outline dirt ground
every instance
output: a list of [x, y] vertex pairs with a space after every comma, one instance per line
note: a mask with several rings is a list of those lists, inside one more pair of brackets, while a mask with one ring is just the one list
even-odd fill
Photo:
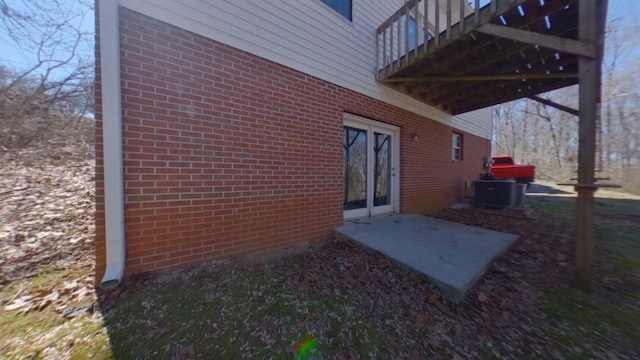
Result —
[[52, 305], [62, 309], [70, 302], [94, 299], [93, 291], [86, 291], [93, 284], [94, 248], [94, 161], [91, 154], [77, 148], [58, 149], [54, 154], [48, 151], [25, 151], [18, 153], [0, 153], [0, 220], [0, 283], [3, 289], [8, 285], [28, 279], [33, 279], [50, 272], [69, 271], [83, 274], [79, 278], [69, 279], [62, 290], [58, 285], [52, 292], [42, 291], [37, 294], [15, 293], [11, 308], [27, 311], [32, 307], [43, 308]]
[[573, 289], [574, 224], [575, 199], [570, 190], [546, 184], [533, 188], [523, 208], [504, 210], [474, 208], [442, 211], [439, 218], [521, 235], [520, 243], [498, 260], [460, 306], [448, 303], [426, 278], [404, 271], [380, 255], [349, 242], [334, 240], [303, 246], [279, 256], [209, 263], [160, 276], [136, 276], [115, 291], [95, 293], [93, 282], [93, 161], [84, 153], [70, 149], [59, 154], [3, 154], [1, 160], [0, 195], [0, 349], [7, 358], [55, 359], [74, 358], [117, 359], [297, 358], [302, 359], [419, 358], [450, 359], [481, 358], [640, 358], [640, 239], [640, 197], [600, 191], [596, 204], [597, 253], [592, 295], [583, 294]]

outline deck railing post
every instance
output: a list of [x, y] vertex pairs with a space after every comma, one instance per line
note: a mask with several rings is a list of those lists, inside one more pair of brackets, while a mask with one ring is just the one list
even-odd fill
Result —
[[376, 52], [375, 71], [375, 77], [376, 81], [379, 81], [380, 61], [380, 35], [380, 31], [378, 28], [376, 31], [376, 49], [375, 54]]
[[391, 20], [389, 24], [389, 67], [392, 72], [393, 70], [393, 22], [393, 18], [389, 19]]
[[420, 33], [419, 30], [419, 9], [418, 7], [419, 1], [416, 1], [414, 8], [414, 23], [413, 21], [415, 35], [414, 38], [414, 59], [417, 59], [418, 55], [418, 49]]
[[384, 72], [383, 70], [383, 75], [386, 76], [387, 66], [387, 31], [386, 27], [383, 31], [383, 56], [382, 61]]
[[399, 14], [396, 19], [398, 28], [397, 29], [397, 43], [398, 41], [397, 48], [397, 61], [398, 69], [402, 68], [401, 67], [401, 57], [402, 37], [401, 39], [402, 34], [401, 27], [401, 14]]
[[435, 8], [434, 12], [435, 20], [435, 35], [434, 33], [435, 39], [435, 44], [436, 48], [438, 47], [440, 38], [439, 36], [440, 32], [440, 21], [439, 17], [440, 9], [439, 0], [435, 0]]
[[404, 47], [402, 52], [404, 57], [404, 62], [406, 66], [407, 62], [407, 51], [409, 47], [409, 36], [408, 38], [407, 34], [409, 31], [409, 14], [403, 13], [400, 17], [400, 21], [404, 22], [403, 23], [402, 40], [404, 40], [401, 45]]
[[404, 40], [403, 45], [404, 43], [404, 64], [406, 65], [408, 64], [408, 60], [410, 43], [409, 30], [410, 32], [409, 23], [410, 11], [405, 11], [407, 12], [402, 14], [401, 18], [404, 23], [404, 35], [403, 33]]
[[452, 11], [452, 1], [454, 0], [447, 0], [447, 12], [446, 16], [447, 30], [446, 39], [451, 39]]
[[428, 40], [429, 35], [428, 20], [428, 13], [429, 15], [428, 4], [429, 0], [425, 0], [423, 1], [424, 9], [424, 16], [423, 20], [424, 38], [425, 36], [424, 43], [424, 54], [428, 54]]
[[465, 0], [460, 0], [459, 5], [460, 9], [459, 10], [459, 32], [461, 35], [464, 31], [465, 26], [464, 21], [465, 16], [464, 14], [465, 4]]
[[479, 25], [480, 21], [480, 0], [475, 0], [475, 2], [474, 7], [475, 5], [474, 12], [474, 25], [477, 26]]

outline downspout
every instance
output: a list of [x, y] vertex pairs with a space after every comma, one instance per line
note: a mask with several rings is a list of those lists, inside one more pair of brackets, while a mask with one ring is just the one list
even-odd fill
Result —
[[99, 28], [102, 102], [104, 185], [106, 237], [106, 269], [100, 285], [103, 289], [113, 288], [119, 285], [124, 274], [125, 266], [125, 236], [122, 134], [121, 101], [120, 63], [118, 0], [102, 0], [98, 2], [99, 9]]

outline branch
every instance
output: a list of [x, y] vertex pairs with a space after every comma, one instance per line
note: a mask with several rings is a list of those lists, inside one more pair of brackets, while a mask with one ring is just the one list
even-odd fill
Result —
[[25, 187], [23, 188], [15, 189], [7, 191], [1, 192], [0, 191], [0, 195], [3, 195], [8, 194], [13, 192], [24, 191], [30, 189], [30, 187]]

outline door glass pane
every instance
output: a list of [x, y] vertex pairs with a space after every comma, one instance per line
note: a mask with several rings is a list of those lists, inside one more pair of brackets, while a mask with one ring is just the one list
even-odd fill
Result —
[[374, 206], [391, 205], [391, 143], [391, 136], [386, 134], [374, 133], [375, 140], [374, 147], [374, 154], [375, 158], [374, 165]]
[[367, 131], [349, 127], [344, 127], [344, 136], [343, 140], [344, 156], [344, 210], [358, 209], [367, 207], [366, 198], [367, 194]]

